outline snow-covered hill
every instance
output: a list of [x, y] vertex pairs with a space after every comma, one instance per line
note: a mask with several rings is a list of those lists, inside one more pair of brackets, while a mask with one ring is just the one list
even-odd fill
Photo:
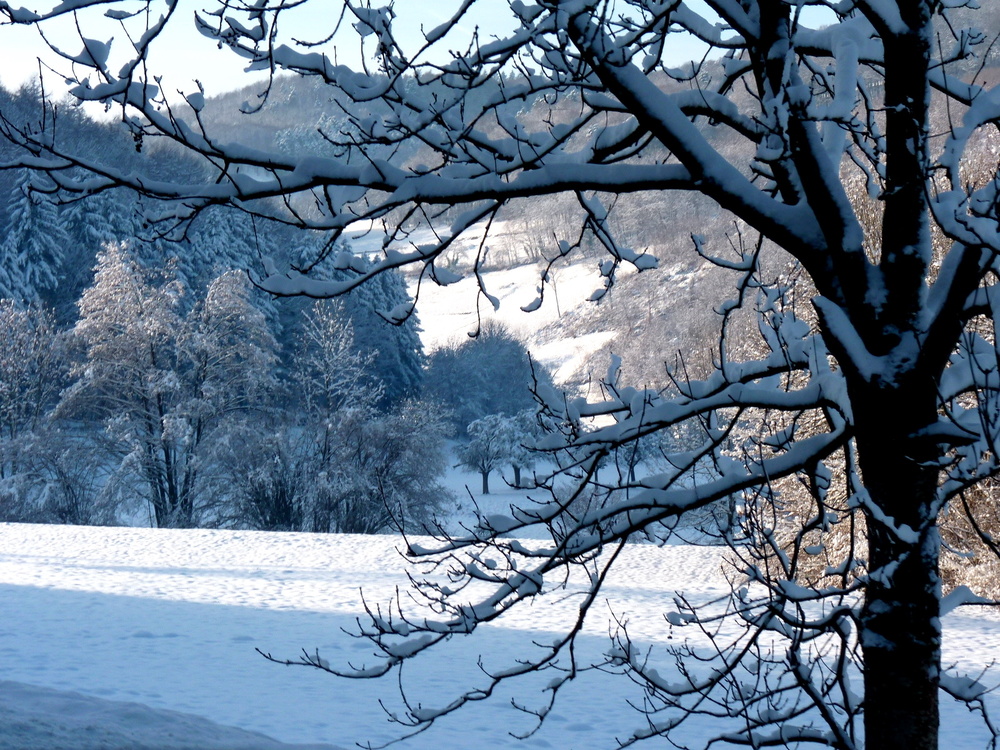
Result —
[[[720, 321], [712, 311], [733, 292], [728, 279], [708, 262], [697, 258], [689, 245], [649, 248], [661, 263], [657, 270], [641, 275], [627, 263], [618, 270], [615, 285], [598, 304], [590, 298], [605, 285], [598, 266], [609, 257], [573, 252], [550, 269], [540, 306], [534, 307], [545, 265], [540, 261], [528, 262], [514, 249], [525, 241], [525, 230], [512, 221], [493, 221], [485, 238], [485, 226], [476, 226], [453, 244], [448, 256], [460, 280], [443, 286], [409, 268], [408, 291], [415, 298], [425, 352], [460, 342], [489, 322], [499, 322], [524, 342], [532, 357], [548, 369], [556, 383], [570, 390], [582, 387], [604, 375], [612, 352], [623, 357], [629, 381], [644, 385], [665, 383], [663, 365], [681, 347], [697, 355], [713, 343]], [[359, 226], [345, 238], [356, 253], [377, 255], [381, 250], [382, 235]], [[489, 262], [477, 270], [474, 263], [483, 243], [506, 249], [491, 250]], [[431, 242], [434, 238], [427, 231], [409, 237], [412, 243]]]
[[591, 356], [616, 336], [613, 330], [596, 330], [573, 337], [552, 336], [550, 328], [564, 315], [573, 315], [584, 306], [592, 306], [586, 299], [600, 284], [595, 263], [576, 263], [560, 271], [556, 295], [548, 288], [542, 307], [532, 312], [524, 312], [521, 308], [534, 301], [541, 271], [533, 264], [483, 272], [480, 277], [487, 290], [500, 303], [496, 311], [488, 299], [478, 292], [478, 279], [472, 274], [447, 288], [425, 283], [419, 293], [418, 312], [423, 330], [422, 339], [427, 352], [460, 341], [477, 328], [477, 321], [499, 321], [524, 341], [533, 358], [547, 367], [557, 383], [565, 383], [573, 379]]
[[[485, 227], [479, 226], [455, 243], [450, 256], [456, 264], [455, 271], [462, 279], [443, 287], [426, 278], [422, 280], [412, 273], [408, 277], [408, 291], [417, 301], [417, 312], [421, 327], [421, 339], [427, 352], [462, 341], [482, 324], [499, 321], [525, 343], [533, 358], [547, 367], [557, 383], [570, 383], [586, 363], [587, 359], [616, 336], [618, 332], [610, 329], [594, 328], [581, 335], [562, 337], [552, 331], [562, 318], [577, 316], [582, 309], [594, 307], [587, 298], [602, 285], [596, 261], [573, 257], [550, 276], [555, 281], [546, 285], [542, 306], [530, 312], [521, 309], [531, 304], [538, 295], [542, 268], [538, 263], [512, 263], [500, 266], [490, 265], [476, 273], [474, 265]], [[361, 227], [347, 234], [348, 242], [357, 254], [378, 253], [381, 248], [381, 237], [377, 232], [367, 233]], [[514, 231], [509, 222], [500, 221], [492, 223], [488, 240], [494, 242], [511, 241]], [[432, 241], [429, 233], [409, 238], [414, 242]]]

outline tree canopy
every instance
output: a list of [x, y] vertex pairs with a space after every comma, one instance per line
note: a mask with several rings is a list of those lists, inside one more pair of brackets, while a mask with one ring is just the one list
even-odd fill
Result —
[[463, 434], [471, 423], [492, 414], [510, 416], [535, 406], [531, 391], [537, 382], [551, 388], [551, 377], [543, 367], [531, 361], [530, 354], [523, 343], [508, 329], [497, 323], [489, 323], [476, 336], [436, 350], [428, 358], [427, 376], [424, 391], [426, 397], [442, 404], [450, 411], [451, 420], [458, 434]]

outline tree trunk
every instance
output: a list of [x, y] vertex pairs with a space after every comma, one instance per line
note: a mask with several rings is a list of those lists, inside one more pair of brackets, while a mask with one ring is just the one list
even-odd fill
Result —
[[[939, 603], [934, 591], [938, 588], [937, 571], [938, 535], [935, 528], [928, 531], [909, 557], [892, 576], [889, 585], [870, 583], [862, 614], [863, 630], [861, 635], [865, 666], [865, 723], [866, 747], [881, 750], [937, 750], [939, 717], [938, 688], [941, 659], [941, 633], [938, 625]], [[885, 554], [870, 531], [869, 548], [872, 561]]]
[[521, 488], [521, 467], [517, 465], [512, 466], [514, 477], [514, 488]]
[[[935, 353], [923, 349], [926, 330], [921, 319], [931, 256], [927, 183], [930, 90], [928, 81], [934, 40], [930, 1], [898, 2], [901, 23], [882, 33], [885, 54], [886, 169], [879, 269], [885, 292], [878, 305], [870, 306], [871, 323], [864, 322], [863, 303], [854, 302], [853, 320], [870, 354], [883, 358], [884, 368], [873, 377], [848, 374], [859, 462], [869, 505], [862, 505], [867, 527], [868, 575], [859, 633], [864, 659], [865, 709], [865, 744], [873, 750], [938, 750], [941, 653], [938, 509], [936, 502], [943, 446], [920, 437], [920, 431], [938, 422], [938, 384], [955, 339]], [[955, 336], [960, 333], [961, 321], [955, 320]]]
[[490, 494], [489, 483], [489, 471], [481, 471], [482, 483], [482, 494], [486, 495]]
[[[858, 405], [858, 428], [857, 442], [864, 483], [876, 512], [866, 511], [869, 580], [862, 609], [860, 638], [864, 659], [865, 713], [865, 747], [881, 750], [937, 750], [939, 717], [938, 692], [941, 658], [939, 553], [940, 541], [934, 513], [939, 470], [934, 465], [941, 452], [938, 446], [913, 439], [913, 433], [937, 420], [933, 388], [919, 387], [870, 390]], [[914, 376], [909, 382], [925, 381]]]

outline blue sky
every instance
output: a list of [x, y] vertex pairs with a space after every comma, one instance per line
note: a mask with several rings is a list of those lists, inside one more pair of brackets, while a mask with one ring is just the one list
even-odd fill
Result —
[[[201, 80], [210, 94], [244, 86], [250, 79], [243, 71], [243, 61], [227, 50], [222, 50], [195, 30], [192, 13], [200, 7], [211, 7], [211, 1], [181, 0], [178, 16], [172, 19], [165, 37], [158, 42], [156, 56], [150, 61], [152, 70], [169, 78], [168, 88], [190, 88], [192, 80]], [[14, 88], [38, 75], [38, 58], [54, 60], [35, 28], [4, 26], [0, 29], [0, 47], [3, 60], [0, 66], [0, 81], [6, 88]], [[421, 25], [430, 30], [448, 17], [448, 12], [458, 4], [454, 1], [398, 0], [394, 5], [398, 18], [394, 28], [405, 42], [418, 42]], [[285, 34], [310, 40], [321, 38], [333, 28], [339, 3], [320, 0], [286, 15]], [[513, 28], [509, 9], [503, 0], [487, 0], [476, 5], [475, 14], [463, 26], [462, 31], [471, 31], [478, 23], [487, 35]], [[119, 25], [103, 17], [103, 8], [82, 18], [81, 25], [88, 36], [104, 41], [114, 36], [113, 50], [128, 50], [128, 41]], [[50, 24], [47, 33], [54, 43], [73, 55], [83, 48], [75, 33], [71, 19], [67, 18], [65, 22]], [[358, 62], [357, 38], [348, 23], [345, 43], [338, 46], [338, 60], [347, 64]], [[54, 66], [61, 71], [66, 70], [66, 62]]]
[[[222, 50], [195, 30], [193, 16], [195, 9], [213, 6], [212, 0], [181, 0], [177, 13], [150, 62], [150, 69], [156, 74], [165, 76], [166, 91], [194, 90], [193, 80], [200, 79], [209, 95], [237, 88], [252, 82], [254, 78], [243, 71], [244, 62], [228, 50]], [[3, 60], [0, 70], [0, 81], [6, 88], [14, 88], [36, 77], [39, 69], [37, 58], [54, 59], [34, 28], [3, 26], [0, 30], [0, 48]], [[393, 27], [404, 43], [419, 43], [421, 26], [429, 30], [447, 19], [459, 4], [458, 0], [396, 0], [393, 7], [398, 17]], [[287, 14], [283, 30], [285, 34], [312, 41], [322, 38], [332, 30], [340, 4], [329, 0], [317, 0]], [[469, 33], [478, 25], [481, 35], [488, 37], [506, 32], [515, 26], [506, 0], [483, 0], [476, 4], [458, 31]], [[105, 6], [82, 18], [81, 25], [87, 36], [105, 41], [114, 36], [113, 52], [123, 55], [128, 49], [128, 41], [119, 25], [103, 17]], [[47, 32], [51, 41], [72, 54], [79, 53], [82, 48], [70, 17], [61, 23], [52, 25]], [[345, 42], [338, 45], [337, 60], [355, 66], [359, 59], [357, 38], [348, 23]], [[50, 90], [59, 86], [60, 76], [45, 72], [46, 84]], [[692, 48], [681, 50], [677, 62], [699, 53]], [[68, 70], [65, 61], [54, 65], [61, 72]], [[123, 7], [134, 10], [136, 3], [125, 3]]]

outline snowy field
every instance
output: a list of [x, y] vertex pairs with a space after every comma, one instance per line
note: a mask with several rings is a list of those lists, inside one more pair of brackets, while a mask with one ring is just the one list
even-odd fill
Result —
[[[345, 634], [361, 611], [359, 588], [372, 602], [386, 600], [406, 581], [398, 538], [249, 532], [16, 525], [0, 525], [0, 664], [0, 749], [81, 750], [269, 749], [287, 743], [327, 749], [388, 742], [400, 730], [387, 722], [379, 700], [391, 708], [399, 706], [394, 681], [345, 681], [311, 669], [276, 666], [254, 653], [255, 646], [281, 657], [316, 649], [332, 663], [362, 663], [371, 647]], [[626, 703], [641, 694], [626, 678], [588, 672], [569, 688], [542, 731], [522, 743], [507, 734], [528, 729], [529, 719], [509, 705], [510, 692], [478, 703], [427, 732], [397, 745], [401, 750], [488, 747], [584, 749], [609, 748], [642, 720]], [[627, 550], [607, 588], [608, 606], [595, 611], [582, 642], [582, 650], [605, 651], [610, 613], [628, 613], [632, 636], [647, 643], [663, 642], [670, 634], [663, 620], [675, 589], [706, 597], [725, 591], [720, 551], [711, 548], [634, 546]], [[477, 677], [476, 656], [482, 652], [487, 665], [525, 653], [563, 627], [574, 606], [563, 598], [545, 597], [466, 641], [459, 639], [403, 674], [407, 689], [426, 705], [445, 700]], [[976, 671], [1000, 655], [1000, 622], [993, 616], [960, 610], [946, 618], [946, 661], [962, 663], [962, 671]], [[986, 737], [977, 718], [948, 701], [942, 746], [954, 750], [986, 747]], [[518, 688], [521, 701], [540, 701], [546, 676]], [[503, 489], [490, 500], [497, 509], [521, 494]]]

